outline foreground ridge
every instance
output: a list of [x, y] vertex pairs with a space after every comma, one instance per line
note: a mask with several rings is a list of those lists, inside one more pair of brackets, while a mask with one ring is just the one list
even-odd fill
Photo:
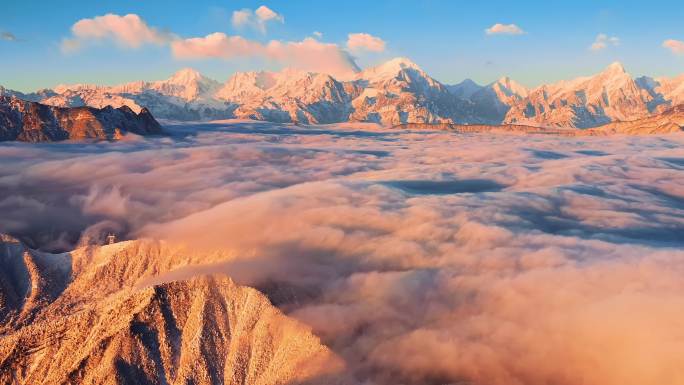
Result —
[[136, 113], [126, 106], [115, 108], [108, 106], [100, 109], [91, 107], [57, 107], [19, 99], [15, 97], [0, 96], [0, 141], [8, 141], [15, 140], [29, 142], [37, 142], [58, 141], [70, 139], [97, 139], [116, 140], [128, 133], [141, 135], [162, 134], [162, 128], [149, 111], [145, 108]]
[[197, 276], [145, 286], [133, 285], [141, 276], [157, 270], [168, 261], [167, 250], [159, 243], [133, 241], [102, 247], [91, 247], [60, 255], [40, 253], [26, 248], [15, 239], [4, 235], [0, 242], [0, 272], [10, 272], [11, 276], [3, 277], [0, 295], [3, 305], [0, 320], [0, 382], [4, 384], [58, 384], [67, 383], [90, 384], [216, 384], [220, 383], [293, 384], [321, 378], [341, 367], [341, 363], [307, 327], [281, 313], [257, 290], [237, 285], [228, 277]]

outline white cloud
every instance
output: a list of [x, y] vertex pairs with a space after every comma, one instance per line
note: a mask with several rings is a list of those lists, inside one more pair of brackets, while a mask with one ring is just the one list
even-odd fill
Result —
[[72, 37], [63, 40], [62, 45], [63, 51], [68, 52], [77, 50], [83, 46], [86, 42], [110, 40], [125, 48], [138, 48], [145, 44], [153, 44], [162, 45], [167, 43], [174, 37], [169, 33], [163, 32], [151, 27], [136, 14], [129, 14], [122, 16], [114, 14], [108, 14], [88, 19], [81, 19], [72, 26]]
[[684, 55], [684, 41], [681, 41], [672, 39], [668, 39], [663, 42], [662, 46], [665, 48], [669, 49], [672, 53], [680, 55]]
[[310, 71], [326, 73], [343, 78], [351, 76], [358, 68], [351, 57], [343, 50], [335, 44], [320, 42], [310, 37], [298, 42], [285, 42], [273, 40], [265, 44], [238, 36], [229, 36], [218, 31], [204, 37], [193, 38], [174, 41], [171, 46], [174, 57], [181, 59], [199, 59], [214, 58], [225, 59], [257, 57], [272, 61], [295, 68]]
[[593, 51], [599, 51], [604, 49], [610, 46], [618, 46], [620, 43], [620, 38], [613, 36], [611, 37], [605, 34], [601, 33], [602, 34], [598, 34], [595, 40], [591, 45], [589, 49]]
[[384, 51], [386, 43], [380, 38], [366, 33], [352, 33], [348, 34], [347, 47], [350, 50], [356, 52], [366, 51], [375, 52], [380, 52]]
[[267, 7], [262, 4], [255, 12], [256, 16], [261, 20], [265, 22], [266, 21], [273, 20], [278, 21], [284, 24], [284, 17]]
[[263, 33], [265, 33], [267, 29], [267, 23], [272, 22], [277, 22], [284, 23], [284, 16], [263, 5], [253, 11], [247, 8], [240, 10], [234, 11], [231, 19], [233, 27], [240, 29], [246, 27], [251, 27]]
[[520, 35], [526, 33], [522, 29], [515, 24], [507, 24], [495, 23], [492, 27], [485, 29], [485, 33], [488, 35], [504, 34], [511, 35]]
[[318, 31], [314, 31], [312, 34], [317, 38], [319, 39], [323, 37], [323, 33], [322, 33]]

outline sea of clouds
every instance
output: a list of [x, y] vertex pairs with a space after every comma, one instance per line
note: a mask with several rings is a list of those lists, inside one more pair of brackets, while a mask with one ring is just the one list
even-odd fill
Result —
[[358, 384], [606, 385], [684, 384], [684, 136], [558, 138], [553, 136], [463, 135], [444, 132], [383, 130], [371, 125], [281, 127], [266, 123], [228, 123], [166, 126], [173, 134], [164, 138], [131, 138], [118, 143], [0, 144], [0, 232], [8, 232], [43, 250], [68, 250], [79, 244], [98, 243], [111, 231], [126, 239], [149, 237], [187, 244], [198, 250], [228, 250], [239, 257], [224, 264], [188, 267], [173, 277], [219, 271], [266, 292], [283, 311], [311, 326], [316, 334], [347, 362], [348, 373]]

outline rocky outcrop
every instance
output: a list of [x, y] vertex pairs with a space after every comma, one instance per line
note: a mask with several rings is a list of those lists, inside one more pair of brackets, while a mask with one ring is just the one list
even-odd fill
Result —
[[60, 255], [46, 254], [37, 255], [13, 238], [4, 236], [0, 241], [0, 274], [4, 274], [0, 288], [0, 306], [0, 383], [13, 385], [36, 384], [264, 384], [337, 383], [335, 375], [342, 367], [342, 362], [312, 334], [308, 327], [282, 314], [257, 290], [237, 285], [229, 277], [188, 275], [183, 279], [162, 279], [150, 284], [140, 283], [141, 278], [165, 273], [180, 256], [157, 242], [132, 241], [101, 247], [91, 247]]
[[14, 97], [0, 96], [0, 141], [10, 141], [43, 142], [67, 140], [90, 139], [117, 140], [127, 133], [142, 135], [162, 134], [162, 128], [147, 109], [143, 109], [137, 114], [126, 106], [115, 108], [108, 106], [100, 109], [91, 107], [57, 107], [19, 99]]

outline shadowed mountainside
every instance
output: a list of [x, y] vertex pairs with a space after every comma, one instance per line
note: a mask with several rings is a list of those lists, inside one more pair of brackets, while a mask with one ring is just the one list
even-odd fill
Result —
[[614, 122], [590, 129], [554, 128], [548, 128], [525, 125], [508, 124], [496, 125], [481, 125], [439, 124], [404, 124], [393, 127], [400, 129], [428, 129], [447, 130], [462, 133], [487, 133], [541, 134], [569, 136], [600, 136], [620, 134], [627, 135], [667, 134], [684, 132], [684, 105], [679, 105], [667, 109], [659, 114], [635, 120]]
[[143, 109], [137, 114], [126, 106], [115, 108], [108, 106], [101, 109], [90, 107], [56, 107], [9, 97], [0, 96], [0, 141], [11, 141], [42, 142], [75, 139], [96, 139], [117, 140], [128, 132], [140, 135], [161, 134], [163, 129], [147, 109]]

